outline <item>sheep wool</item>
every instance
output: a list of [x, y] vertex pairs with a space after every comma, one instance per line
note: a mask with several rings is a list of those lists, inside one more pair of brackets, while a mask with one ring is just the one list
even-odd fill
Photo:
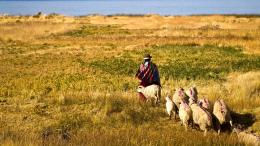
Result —
[[187, 92], [185, 92], [188, 97], [190, 98], [194, 98], [195, 100], [195, 102], [197, 102], [198, 96], [198, 92], [196, 87], [192, 87], [187, 90], [185, 91]]
[[202, 108], [198, 105], [196, 104], [194, 100], [190, 100], [190, 106], [192, 111], [192, 115], [193, 121], [194, 123], [199, 125], [200, 129], [204, 131], [204, 136], [206, 136], [206, 134], [209, 128], [211, 128], [213, 125], [212, 121], [212, 117], [210, 113]]
[[150, 100], [155, 100], [155, 104], [159, 104], [161, 96], [161, 89], [159, 85], [151, 85], [146, 87], [140, 86], [138, 86], [137, 92], [140, 92], [141, 93], [146, 97], [147, 101]]
[[179, 110], [179, 116], [181, 120], [181, 125], [182, 123], [185, 127], [186, 132], [187, 130], [187, 128], [189, 123], [192, 119], [192, 113], [191, 109], [187, 103], [183, 100], [181, 100], [181, 102]]
[[214, 104], [213, 110], [213, 114], [214, 114], [218, 121], [218, 132], [219, 134], [221, 129], [220, 125], [225, 124], [223, 123], [229, 122], [232, 128], [233, 124], [230, 111], [229, 109], [223, 100], [224, 99], [219, 99], [221, 100], [217, 100]]
[[204, 99], [200, 99], [198, 102], [199, 105], [211, 113], [212, 113], [212, 109], [213, 110], [209, 100], [206, 98], [202, 98]]
[[181, 102], [181, 100], [184, 100], [188, 103], [189, 98], [184, 91], [184, 89], [183, 88], [179, 88], [177, 89], [176, 89], [173, 95], [172, 99], [174, 103], [175, 103], [178, 108], [179, 108], [179, 106]]
[[169, 118], [170, 120], [173, 114], [175, 119], [176, 119], [176, 113], [177, 115], [176, 110], [175, 104], [174, 104], [169, 96], [166, 96], [165, 100], [166, 98], [166, 111], [169, 116]]

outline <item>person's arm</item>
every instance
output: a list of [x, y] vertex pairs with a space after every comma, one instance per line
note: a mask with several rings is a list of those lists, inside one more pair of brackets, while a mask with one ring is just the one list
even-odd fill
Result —
[[140, 67], [137, 71], [136, 75], [134, 76], [137, 77], [138, 77], [140, 73]]
[[157, 83], [157, 84], [161, 86], [160, 80], [159, 71], [156, 65], [155, 64], [154, 77], [154, 78]]
[[136, 77], [139, 79], [140, 79], [141, 69], [140, 70], [141, 66], [142, 65], [140, 65], [135, 76]]

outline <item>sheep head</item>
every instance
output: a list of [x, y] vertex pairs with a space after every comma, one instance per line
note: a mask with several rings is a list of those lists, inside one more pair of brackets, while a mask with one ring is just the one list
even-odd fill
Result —
[[144, 87], [142, 86], [138, 86], [137, 92], [142, 93], [144, 89]]
[[171, 99], [169, 95], [168, 95], [165, 97], [166, 101], [171, 101]]
[[198, 103], [199, 105], [207, 109], [210, 109], [210, 104], [208, 99], [206, 98], [202, 98], [204, 99], [200, 99]]

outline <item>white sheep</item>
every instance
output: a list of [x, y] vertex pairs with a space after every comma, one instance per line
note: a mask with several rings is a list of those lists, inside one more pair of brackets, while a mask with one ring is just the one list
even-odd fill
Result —
[[198, 104], [203, 108], [207, 110], [208, 112], [212, 113], [213, 110], [210, 102], [207, 98], [203, 98], [203, 99], [198, 100]]
[[247, 145], [249, 145], [260, 146], [260, 136], [256, 135], [256, 134], [240, 130], [241, 129], [235, 128], [234, 127], [233, 132], [235, 132], [237, 134], [238, 138], [239, 141], [245, 143]]
[[177, 109], [176, 110], [177, 107], [176, 106], [171, 99], [169, 95], [167, 95], [165, 99], [166, 99], [166, 111], [169, 116], [169, 119], [171, 119], [172, 115], [174, 115], [174, 119], [176, 119]]
[[213, 111], [214, 116], [217, 118], [218, 134], [220, 133], [221, 128], [220, 124], [221, 125], [228, 122], [230, 123], [231, 127], [233, 127], [233, 124], [231, 114], [229, 109], [223, 100], [224, 99], [219, 99], [221, 100], [217, 100], [214, 104]]
[[155, 102], [155, 104], [159, 104], [161, 96], [161, 87], [158, 85], [151, 85], [146, 87], [140, 86], [138, 86], [137, 92], [139, 92], [143, 94], [146, 98], [147, 102], [149, 100], [154, 100]]
[[192, 87], [185, 91], [186, 95], [190, 98], [194, 98], [196, 103], [198, 99], [198, 92], [196, 87], [194, 87], [196, 86]]
[[185, 100], [188, 104], [189, 98], [184, 91], [184, 89], [182, 88], [177, 88], [174, 93], [172, 99], [174, 103], [175, 103], [179, 110], [179, 106], [181, 102], [181, 100]]
[[183, 100], [181, 100], [181, 102], [179, 110], [179, 116], [181, 121], [181, 125], [182, 123], [185, 127], [186, 132], [187, 130], [188, 124], [191, 122], [192, 118], [192, 113], [191, 109], [187, 103]]
[[193, 121], [194, 123], [199, 125], [200, 129], [204, 131], [204, 136], [206, 136], [206, 134], [209, 127], [210, 129], [213, 125], [212, 121], [212, 117], [210, 113], [204, 109], [202, 108], [198, 105], [196, 103], [193, 98], [190, 98], [190, 102], [189, 102], [191, 110], [192, 110], [192, 115]]

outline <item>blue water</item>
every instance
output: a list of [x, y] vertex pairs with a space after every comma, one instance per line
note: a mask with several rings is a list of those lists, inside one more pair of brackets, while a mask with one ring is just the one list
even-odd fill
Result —
[[23, 15], [28, 15], [35, 14], [40, 11], [47, 14], [56, 13], [73, 16], [83, 15], [98, 14], [106, 15], [117, 14], [149, 14], [172, 15], [183, 15], [206, 14], [260, 14], [260, 0], [84, 0], [73, 1], [71, 0], [40, 0], [36, 1], [30, 0], [0, 0], [0, 14]]

